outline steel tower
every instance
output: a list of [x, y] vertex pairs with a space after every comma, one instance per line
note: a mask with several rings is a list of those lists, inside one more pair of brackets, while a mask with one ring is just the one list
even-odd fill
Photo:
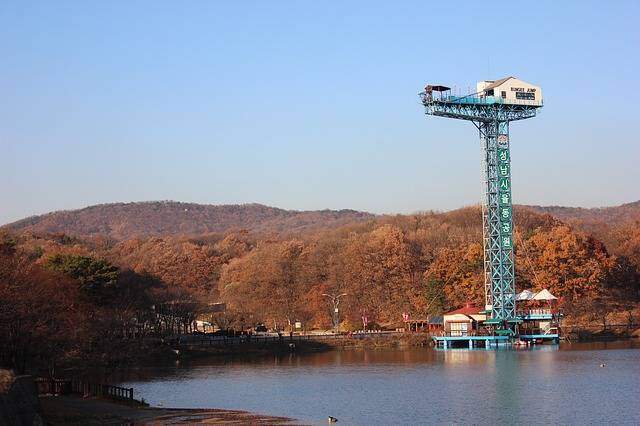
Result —
[[[452, 96], [449, 87], [428, 85], [419, 95], [428, 115], [471, 121], [479, 131], [483, 151], [482, 160], [484, 179], [484, 196], [482, 212], [483, 222], [485, 294], [486, 302], [485, 312], [492, 316], [484, 323], [494, 325], [499, 330], [511, 330], [517, 322], [516, 315], [514, 260], [513, 219], [511, 188], [511, 178], [509, 122], [535, 117], [538, 109], [542, 106], [540, 89], [511, 77], [493, 82], [484, 82], [484, 88], [477, 93], [465, 96]], [[504, 84], [509, 78], [531, 87], [507, 87], [516, 93], [502, 91], [500, 96], [492, 96], [503, 88], [499, 84]]]

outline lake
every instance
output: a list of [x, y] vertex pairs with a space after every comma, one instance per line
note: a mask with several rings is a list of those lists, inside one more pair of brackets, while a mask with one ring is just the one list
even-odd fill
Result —
[[140, 370], [135, 380], [125, 382], [125, 386], [133, 387], [137, 396], [154, 405], [179, 408], [221, 408], [245, 410], [265, 414], [287, 416], [309, 424], [327, 424], [327, 415], [337, 417], [341, 425], [407, 425], [431, 423], [460, 424], [511, 424], [515, 423], [580, 424], [640, 424], [640, 342], [578, 343], [513, 350], [436, 350], [429, 348], [374, 350], [348, 350], [274, 357], [201, 359], [169, 368]]

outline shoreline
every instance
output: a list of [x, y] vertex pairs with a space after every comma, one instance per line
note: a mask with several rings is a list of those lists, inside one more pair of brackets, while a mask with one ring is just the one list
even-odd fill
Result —
[[[178, 361], [187, 361], [212, 357], [248, 357], [295, 354], [299, 355], [337, 350], [390, 349], [397, 349], [425, 347], [433, 347], [431, 335], [424, 333], [403, 333], [405, 334], [381, 335], [355, 339], [351, 338], [332, 341], [306, 341], [296, 342], [295, 348], [291, 348], [287, 342], [276, 342], [267, 344], [253, 343], [246, 343], [242, 345], [190, 347], [185, 347], [177, 354], [168, 347], [158, 348], [145, 356], [141, 356], [127, 363], [105, 369], [109, 370], [134, 369], [141, 367], [152, 366], [158, 367], [174, 365]], [[567, 343], [580, 342], [588, 343], [593, 342], [608, 342], [616, 340], [633, 340], [640, 339], [640, 329], [635, 329], [629, 333], [618, 333], [607, 330], [590, 331], [585, 329], [580, 329], [580, 333], [573, 333], [561, 336], [560, 340]], [[90, 367], [81, 362], [73, 362], [59, 368], [65, 378], [70, 375], [82, 374], [88, 370], [94, 370], [95, 366]], [[98, 367], [97, 372], [106, 367]]]
[[[139, 424], [167, 425], [172, 424], [215, 424], [293, 425], [302, 424], [299, 420], [279, 415], [265, 415], [239, 409], [201, 408], [167, 408], [160, 406], [133, 406], [126, 403], [92, 397], [86, 398], [75, 396], [43, 396], [39, 398], [46, 424], [56, 425]], [[334, 348], [339, 351], [344, 350], [357, 352], [365, 348]], [[408, 349], [410, 348], [369, 347], [368, 350], [374, 349]], [[619, 339], [620, 342], [632, 342], [637, 339]]]
[[265, 415], [239, 410], [213, 409], [190, 409], [132, 406], [114, 401], [91, 397], [87, 398], [66, 395], [64, 396], [43, 396], [39, 398], [44, 421], [49, 425], [115, 425], [128, 424], [153, 425], [208, 424], [219, 425], [224, 424], [281, 425], [293, 426], [302, 424], [288, 417]]

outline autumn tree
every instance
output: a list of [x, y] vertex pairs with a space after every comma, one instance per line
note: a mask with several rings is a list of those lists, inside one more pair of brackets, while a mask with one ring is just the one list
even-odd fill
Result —
[[352, 313], [354, 317], [364, 314], [376, 321], [398, 321], [401, 317], [402, 312], [412, 310], [410, 295], [418, 291], [421, 284], [419, 271], [419, 254], [415, 253], [406, 240], [403, 231], [397, 227], [390, 225], [384, 225], [366, 234], [351, 237], [345, 249], [344, 254], [350, 266], [348, 270], [347, 281], [352, 291], [354, 303]]
[[304, 243], [295, 241], [266, 243], [260, 244], [248, 255], [232, 262], [223, 269], [221, 281], [221, 292], [223, 300], [227, 301], [232, 309], [251, 312], [268, 322], [278, 324], [285, 324], [290, 328], [295, 320], [307, 315], [306, 308], [302, 302], [311, 284], [302, 278], [301, 270], [307, 255]]
[[31, 261], [28, 257], [7, 244], [0, 244], [0, 342], [0, 364], [23, 373], [33, 362], [40, 361], [50, 369], [54, 368], [56, 359], [66, 353], [75, 349], [75, 338], [83, 317], [81, 308], [75, 302], [78, 290], [77, 284], [58, 273], [45, 270]]
[[478, 243], [472, 243], [465, 246], [454, 248], [445, 248], [441, 249], [425, 274], [428, 280], [440, 283], [444, 293], [445, 309], [454, 309], [468, 302], [476, 303], [479, 307], [484, 305], [484, 273], [483, 262], [484, 256], [482, 246]]
[[521, 245], [517, 247], [518, 261], [517, 266], [523, 270], [529, 276], [535, 291], [546, 287], [554, 294], [571, 299], [599, 296], [602, 289], [602, 284], [615, 264], [615, 259], [608, 254], [603, 244], [589, 236], [573, 231], [568, 225], [559, 225], [553, 227], [550, 231], [538, 230], [534, 231], [530, 237], [522, 240]]
[[426, 276], [424, 288], [424, 297], [420, 299], [421, 304], [420, 307], [420, 312], [430, 316], [435, 315], [439, 315], [445, 312], [446, 303], [445, 289], [444, 282], [432, 276]]

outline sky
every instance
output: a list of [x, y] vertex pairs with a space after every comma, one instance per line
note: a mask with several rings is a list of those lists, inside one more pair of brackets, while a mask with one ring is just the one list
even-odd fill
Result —
[[296, 210], [349, 208], [377, 213], [407, 213], [425, 210], [447, 210], [481, 202], [480, 145], [476, 129], [468, 122], [425, 116], [417, 94], [428, 82], [460, 88], [474, 87], [476, 81], [513, 75], [542, 87], [546, 105], [536, 118], [511, 124], [513, 203], [589, 207], [615, 205], [640, 199], [640, 150], [637, 113], [640, 55], [640, 2], [541, 1], [537, 2], [241, 1], [4, 1], [0, 10], [0, 224], [55, 210], [79, 208], [100, 203], [157, 200], [172, 200], [213, 204], [259, 203]]

